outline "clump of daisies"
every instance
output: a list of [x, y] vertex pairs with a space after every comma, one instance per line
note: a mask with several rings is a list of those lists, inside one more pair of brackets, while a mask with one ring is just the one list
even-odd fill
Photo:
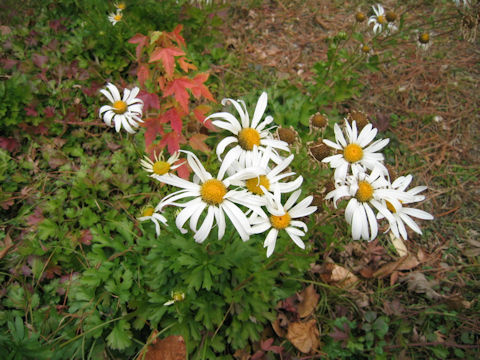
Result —
[[211, 114], [206, 120], [213, 119], [212, 124], [231, 133], [219, 142], [216, 148], [216, 154], [220, 163], [217, 172], [208, 171], [195, 154], [189, 151], [180, 151], [194, 174], [192, 180], [183, 179], [172, 172], [174, 165], [179, 159], [179, 153], [175, 154], [166, 161], [159, 158], [142, 160], [141, 165], [156, 181], [179, 188], [163, 198], [155, 208], [149, 208], [139, 220], [153, 220], [159, 234], [159, 222], [165, 223], [162, 213], [169, 206], [178, 207], [175, 224], [183, 234], [192, 234], [194, 240], [199, 243], [203, 242], [215, 231], [218, 239], [223, 239], [227, 229], [231, 229], [230, 223], [243, 241], [247, 241], [254, 234], [260, 234], [268, 231], [263, 244], [267, 249], [267, 257], [273, 254], [279, 233], [286, 233], [295, 244], [303, 249], [305, 245], [301, 238], [307, 233], [307, 225], [300, 219], [313, 213], [317, 208], [311, 205], [313, 197], [308, 196], [300, 201], [302, 179], [289, 169], [295, 155], [284, 157], [283, 153], [289, 152], [288, 144], [273, 137], [272, 116], [263, 117], [267, 106], [267, 95], [264, 91], [259, 98], [251, 118], [243, 100], [224, 99], [221, 104], [233, 106], [238, 116], [226, 111]]
[[394, 11], [385, 11], [382, 5], [376, 3], [372, 8], [374, 15], [370, 16], [368, 20], [368, 25], [373, 24], [373, 31], [375, 35], [384, 31], [394, 32], [398, 29], [395, 23], [397, 16]]
[[336, 150], [336, 154], [325, 158], [321, 161], [329, 164], [331, 168], [335, 169], [334, 176], [335, 189], [326, 194], [326, 199], [333, 199], [336, 208], [339, 199], [347, 199], [348, 203], [345, 210], [345, 217], [347, 222], [351, 227], [352, 236], [354, 240], [363, 239], [371, 241], [378, 236], [378, 221], [384, 219], [388, 221], [388, 229], [397, 237], [407, 240], [408, 236], [406, 226], [418, 234], [422, 233], [420, 228], [411, 217], [431, 221], [434, 216], [424, 211], [412, 207], [410, 205], [424, 200], [425, 196], [419, 194], [428, 188], [424, 186], [418, 186], [407, 190], [412, 180], [412, 175], [398, 177], [392, 180], [384, 163], [384, 156], [380, 151], [388, 144], [389, 139], [375, 139], [378, 131], [369, 123], [359, 131], [356, 120], [345, 120], [343, 131], [338, 124], [334, 124], [335, 142], [326, 139], [322, 141], [328, 146]]

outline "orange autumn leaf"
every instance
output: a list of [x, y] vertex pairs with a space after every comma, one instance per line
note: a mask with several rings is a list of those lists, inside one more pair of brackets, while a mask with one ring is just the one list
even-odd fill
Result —
[[195, 133], [197, 134], [192, 135], [189, 141], [190, 146], [195, 150], [203, 151], [203, 152], [207, 153], [211, 151], [211, 149], [205, 144], [205, 140], [209, 137], [207, 135], [199, 133]]
[[181, 56], [185, 55], [184, 51], [176, 47], [170, 47], [166, 48], [156, 48], [152, 53], [149, 60], [149, 63], [156, 61], [162, 61], [167, 77], [172, 77], [175, 64], [175, 56]]

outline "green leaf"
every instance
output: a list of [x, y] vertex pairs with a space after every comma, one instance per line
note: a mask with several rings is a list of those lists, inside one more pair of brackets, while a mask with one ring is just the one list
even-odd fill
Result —
[[130, 329], [130, 324], [125, 320], [119, 320], [115, 325], [111, 333], [107, 337], [107, 342], [110, 348], [118, 350], [122, 350], [130, 346], [132, 342], [130, 340], [132, 336]]
[[37, 233], [40, 240], [45, 240], [49, 238], [49, 237], [56, 238], [58, 235], [58, 228], [56, 223], [55, 223], [51, 220], [47, 218], [43, 221], [43, 222], [39, 224]]

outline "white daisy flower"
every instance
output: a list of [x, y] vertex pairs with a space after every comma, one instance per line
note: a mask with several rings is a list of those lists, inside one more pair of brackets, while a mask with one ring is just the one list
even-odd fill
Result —
[[281, 194], [278, 192], [272, 194], [266, 192], [268, 200], [266, 207], [270, 215], [267, 215], [263, 210], [251, 217], [250, 222], [252, 225], [252, 233], [262, 233], [270, 229], [264, 242], [264, 247], [267, 247], [267, 257], [270, 257], [274, 251], [278, 235], [281, 230], [285, 230], [296, 245], [305, 250], [305, 245], [300, 237], [305, 235], [305, 233], [308, 229], [306, 224], [301, 221], [292, 219], [300, 218], [307, 216], [316, 211], [317, 206], [309, 206], [314, 198], [310, 195], [294, 206], [300, 195], [301, 191], [300, 188], [291, 195], [284, 205], [281, 204]]
[[[195, 232], [194, 241], [201, 243], [207, 238], [212, 228], [215, 218], [218, 228], [218, 238], [221, 239], [224, 235], [226, 226], [225, 219], [225, 213], [236, 229], [243, 241], [249, 240], [250, 225], [246, 216], [236, 204], [243, 205], [255, 211], [260, 211], [261, 204], [257, 198], [251, 195], [245, 190], [228, 190], [229, 186], [238, 181], [258, 176], [258, 171], [250, 167], [224, 179], [226, 168], [223, 162], [218, 173], [217, 178], [213, 178], [211, 174], [207, 172], [196, 156], [192, 153], [185, 151], [188, 163], [192, 169], [199, 183], [191, 182], [170, 174], [164, 175], [153, 174], [152, 177], [164, 183], [178, 187], [183, 189], [166, 196], [157, 206], [155, 210], [160, 211], [165, 205], [173, 205], [185, 208], [176, 216], [176, 225], [182, 233], [188, 232], [183, 227], [187, 220], [190, 219], [190, 229]], [[199, 219], [204, 210], [208, 211], [198, 231], [197, 224]], [[176, 201], [185, 198], [194, 198], [184, 203], [177, 203]]]
[[165, 225], [167, 224], [167, 220], [164, 216], [159, 213], [155, 212], [155, 209], [152, 207], [147, 207], [142, 211], [142, 216], [137, 219], [141, 221], [146, 221], [151, 220], [155, 225], [157, 237], [158, 236], [160, 235], [160, 226], [159, 222], [163, 223]]
[[378, 233], [378, 228], [377, 219], [371, 207], [372, 206], [386, 218], [390, 221], [394, 221], [394, 217], [387, 207], [386, 200], [396, 209], [401, 208], [401, 201], [406, 202], [414, 200], [414, 196], [407, 193], [389, 188], [389, 182], [382, 174], [382, 170], [377, 167], [369, 174], [362, 171], [355, 171], [353, 175], [348, 177], [345, 182], [336, 184], [336, 189], [327, 194], [326, 199], [333, 198], [335, 207], [338, 200], [343, 197], [350, 197], [345, 212], [346, 221], [352, 226], [352, 236], [353, 240], [363, 239], [368, 240], [374, 240]]
[[392, 23], [394, 22], [388, 22], [386, 14], [384, 8], [379, 4], [372, 6], [372, 8], [375, 14], [369, 17], [368, 24], [369, 26], [372, 22], [374, 24], [373, 31], [375, 34], [380, 33], [384, 30], [384, 26], [385, 27], [390, 31], [396, 31], [397, 27]]
[[114, 123], [116, 131], [119, 132], [122, 127], [129, 133], [135, 133], [134, 128], [138, 128], [138, 123], [144, 121], [141, 119], [143, 107], [143, 101], [136, 97], [139, 92], [139, 87], [134, 87], [131, 91], [128, 89], [124, 89], [123, 100], [116, 86], [110, 83], [107, 84], [107, 89], [100, 90], [101, 93], [106, 96], [108, 100], [113, 104], [111, 105], [105, 105], [100, 108], [99, 115], [108, 126], [112, 127], [112, 119]]
[[454, 0], [455, 3], [457, 7], [460, 7], [467, 8], [471, 6], [470, 0]]
[[173, 155], [169, 157], [167, 161], [164, 161], [163, 154], [158, 157], [157, 154], [154, 154], [155, 161], [152, 161], [149, 156], [144, 156], [144, 159], [140, 159], [140, 163], [143, 169], [148, 172], [153, 174], [162, 175], [168, 174], [170, 170], [174, 170], [183, 165], [183, 163], [178, 164], [174, 165], [179, 158], [179, 153], [177, 150]]
[[126, 3], [122, 1], [123, 2], [120, 2], [114, 3], [115, 9], [116, 7], [118, 12], [119, 11], [125, 10], [126, 6]]
[[122, 12], [119, 8], [116, 13], [110, 13], [108, 16], [108, 20], [112, 23], [113, 27], [115, 25], [122, 20], [123, 16]]
[[[283, 160], [271, 169], [268, 165], [272, 155], [272, 149], [268, 146], [264, 152], [262, 152], [255, 146], [252, 151], [252, 155], [244, 165], [248, 168], [253, 168], [258, 169], [258, 176], [253, 177], [237, 183], [235, 185], [246, 187], [250, 193], [261, 196], [265, 194], [263, 188], [270, 192], [288, 193], [298, 189], [301, 185], [303, 181], [302, 175], [293, 181], [284, 183], [280, 182], [280, 181], [287, 177], [295, 175], [295, 172], [288, 172], [282, 173], [290, 164], [294, 158], [293, 154]], [[242, 170], [243, 166], [237, 161], [235, 161], [228, 170], [228, 174], [234, 174]]]
[[[422, 234], [420, 227], [410, 218], [413, 217], [425, 220], [433, 220], [433, 216], [427, 212], [419, 209], [405, 207], [404, 205], [416, 202], [423, 201], [426, 197], [423, 195], [417, 195], [428, 188], [425, 186], [418, 186], [406, 191], [406, 189], [412, 181], [412, 175], [398, 177], [391, 185], [391, 188], [400, 191], [404, 192], [414, 198], [410, 201], [400, 201], [400, 207], [395, 208], [389, 201], [386, 201], [387, 208], [392, 212], [394, 220], [389, 222], [390, 227], [389, 229], [397, 238], [401, 237], [405, 240], [407, 240], [408, 236], [405, 226], [405, 224], [418, 234]], [[382, 219], [385, 217], [380, 213], [376, 215], [378, 219]]]
[[272, 160], [278, 163], [281, 159], [276, 152], [276, 149], [290, 151], [286, 142], [274, 139], [270, 131], [265, 127], [274, 121], [272, 116], [266, 116], [262, 122], [261, 120], [267, 105], [267, 93], [263, 92], [258, 101], [251, 121], [244, 101], [240, 100], [236, 101], [232, 99], [222, 99], [222, 106], [231, 103], [235, 107], [240, 117], [240, 122], [231, 113], [225, 112], [214, 113], [206, 118], [205, 120], [213, 118], [222, 119], [224, 120], [212, 120], [212, 124], [218, 127], [229, 131], [235, 135], [227, 137], [218, 144], [216, 150], [218, 158], [230, 144], [238, 144], [227, 152], [223, 161], [227, 163], [227, 167], [237, 159], [243, 165], [252, 155], [252, 151], [255, 145], [263, 152], [268, 145], [274, 149]]
[[384, 158], [382, 153], [376, 153], [388, 144], [389, 139], [382, 139], [371, 143], [378, 131], [377, 129], [372, 127], [370, 123], [365, 126], [359, 134], [357, 130], [356, 121], [352, 121], [352, 127], [345, 119], [345, 127], [348, 144], [338, 124], [334, 125], [335, 138], [335, 143], [327, 139], [322, 140], [326, 145], [343, 153], [326, 157], [321, 161], [329, 163], [330, 167], [335, 169], [334, 177], [336, 181], [341, 181], [346, 178], [349, 167], [351, 167], [353, 172], [360, 167], [364, 166], [368, 169], [380, 168], [383, 174], [387, 175], [388, 171], [382, 163]]

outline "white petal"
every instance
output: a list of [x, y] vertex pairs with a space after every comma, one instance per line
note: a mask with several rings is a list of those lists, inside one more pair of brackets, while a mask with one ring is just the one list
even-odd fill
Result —
[[269, 257], [271, 256], [275, 248], [275, 246], [278, 234], [278, 230], [274, 228], [272, 228], [268, 234], [264, 242], [264, 247], [267, 247], [267, 255], [265, 256]]
[[252, 120], [251, 125], [250, 125], [252, 128], [257, 129], [256, 128], [264, 113], [267, 105], [267, 93], [263, 92], [260, 97], [257, 103]]
[[195, 235], [194, 236], [195, 241], [199, 243], [202, 243], [208, 236], [212, 228], [214, 217], [214, 210], [212, 206], [210, 206], [208, 210], [207, 216], [206, 216], [202, 225]]
[[216, 149], [216, 153], [221, 161], [220, 156], [224, 151], [227, 146], [235, 142], [238, 142], [238, 139], [235, 137], [230, 136], [223, 139], [219, 142]]

